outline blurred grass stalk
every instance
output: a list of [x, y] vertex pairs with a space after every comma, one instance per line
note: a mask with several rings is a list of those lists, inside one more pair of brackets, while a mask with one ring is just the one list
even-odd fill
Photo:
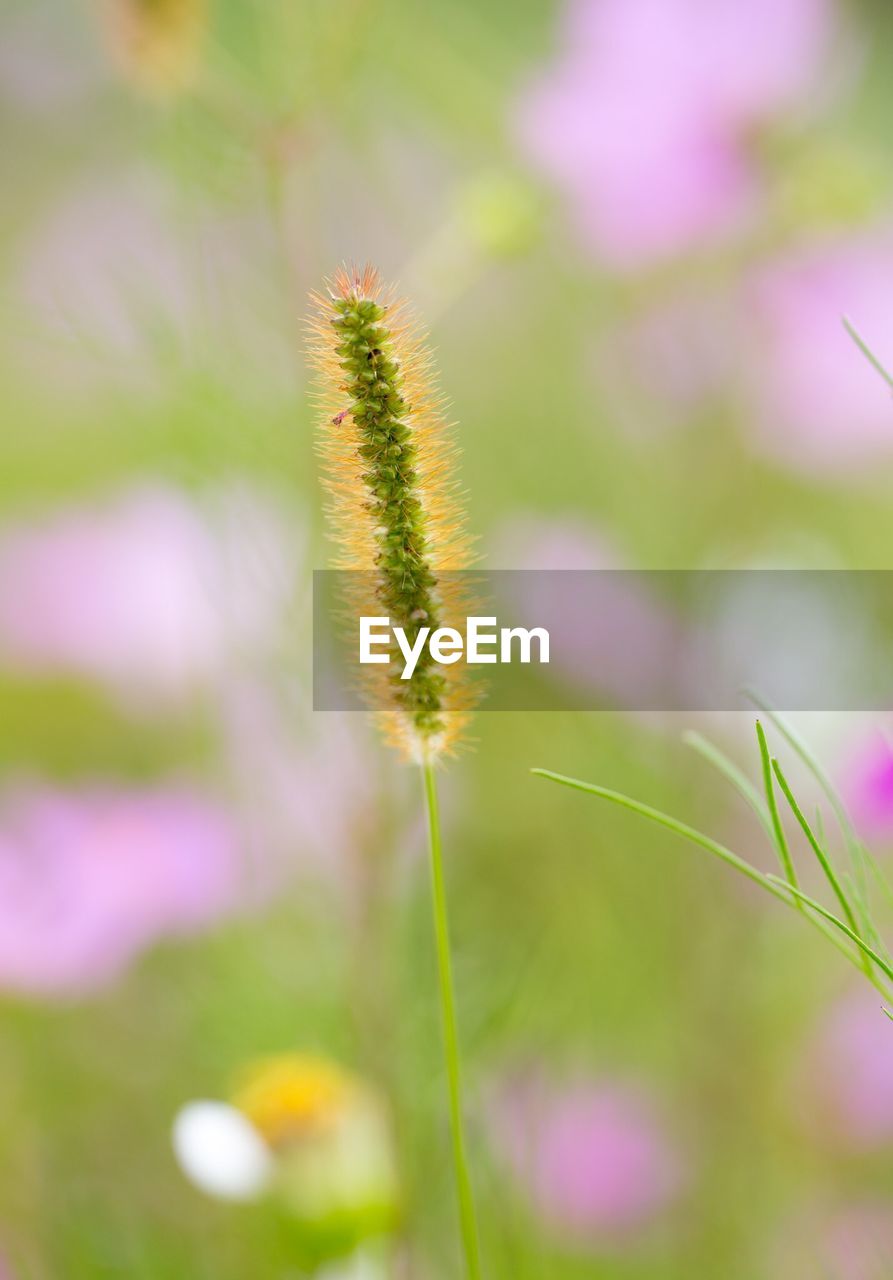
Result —
[[864, 339], [848, 317], [844, 315], [842, 322], [846, 331], [869, 362], [887, 384], [893, 392], [893, 376], [884, 365]]

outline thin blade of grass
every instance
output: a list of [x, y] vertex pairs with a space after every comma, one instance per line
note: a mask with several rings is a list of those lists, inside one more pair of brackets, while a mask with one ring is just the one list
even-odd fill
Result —
[[770, 839], [774, 838], [768, 809], [760, 794], [740, 768], [713, 743], [697, 732], [689, 731], [683, 734], [683, 742], [694, 750], [712, 765], [733, 787], [742, 797], [754, 812]]
[[793, 814], [813, 851], [851, 929], [858, 934], [859, 930], [855, 914], [838, 876], [825, 850], [816, 837], [808, 821], [797, 803], [778, 760], [772, 757], [771, 765], [780, 787]]
[[[615, 791], [541, 768], [531, 768], [532, 774], [585, 793], [594, 795], [633, 812], [710, 852], [787, 905], [793, 907], [790, 896], [782, 891], [781, 885], [794, 892], [793, 887], [775, 876], [764, 874], [726, 847], [705, 834], [654, 808]], [[838, 933], [813, 915], [803, 912], [803, 916], [855, 966], [860, 968], [860, 959], [843, 942]]]
[[851, 338], [871, 365], [893, 391], [893, 377], [856, 329], [848, 317], [842, 316], [842, 324]]
[[859, 917], [859, 932], [871, 945], [888, 959], [890, 959], [890, 952], [873, 921], [868, 905], [860, 895], [852, 877], [848, 874], [843, 877], [843, 882], [850, 892]]
[[753, 689], [745, 689], [744, 694], [756, 707], [762, 711], [789, 744], [815, 779], [828, 800], [845, 841], [860, 893], [867, 900], [867, 883], [866, 868], [870, 867], [878, 881], [883, 884], [887, 895], [893, 903], [893, 894], [874, 858], [859, 837], [845, 804], [830, 778], [810, 749], [794, 728], [759, 695]]
[[532, 768], [531, 773], [571, 788], [594, 795], [630, 810], [705, 849], [778, 897], [783, 897], [769, 882], [768, 877], [725, 846], [705, 834], [665, 813], [621, 793], [544, 769]]
[[772, 829], [773, 842], [776, 848], [785, 878], [791, 884], [796, 886], [798, 881], [792, 857], [778, 809], [775, 793], [769, 748], [761, 722], [757, 718], [756, 725], [756, 732], [760, 752], [765, 796]]
[[[777, 759], [772, 759], [773, 770], [788, 803], [818, 861], [831, 887], [846, 918], [847, 924], [855, 937], [861, 936], [860, 925], [841, 882], [824, 848], [817, 839], [805, 816], [800, 809]], [[872, 980], [871, 964], [863, 948], [862, 966], [867, 977]]]
[[820, 841], [823, 845], [826, 844], [826, 831], [823, 817], [820, 806], [817, 804], [815, 808], [815, 830]]
[[852, 941], [868, 960], [872, 960], [887, 977], [893, 980], [893, 967], [886, 961], [862, 938], [837, 916], [822, 904], [799, 889], [787, 884], [778, 877], [770, 875], [767, 878], [780, 888], [786, 888], [790, 894], [801, 900], [808, 907], [829, 922]]
[[753, 689], [746, 689], [745, 695], [766, 717], [785, 739], [812, 774], [829, 801], [839, 825], [844, 833], [856, 834], [852, 821], [840, 796], [824, 769], [796, 730], [758, 694]]

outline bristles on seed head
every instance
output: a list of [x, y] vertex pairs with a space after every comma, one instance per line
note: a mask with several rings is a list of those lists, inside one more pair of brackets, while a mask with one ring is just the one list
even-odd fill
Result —
[[[334, 566], [357, 575], [349, 607], [353, 616], [383, 612], [412, 639], [419, 626], [453, 625], [464, 616], [461, 580], [450, 576], [470, 566], [473, 546], [465, 528], [457, 470], [457, 453], [443, 399], [434, 380], [431, 354], [422, 331], [407, 305], [385, 289], [375, 268], [344, 266], [312, 298], [313, 312], [309, 322], [311, 362], [316, 372], [327, 510], [338, 550]], [[422, 657], [410, 682], [401, 682], [393, 666], [363, 668], [363, 684], [379, 716], [386, 738], [408, 758], [425, 762], [453, 750], [475, 702], [460, 663], [440, 668]]]

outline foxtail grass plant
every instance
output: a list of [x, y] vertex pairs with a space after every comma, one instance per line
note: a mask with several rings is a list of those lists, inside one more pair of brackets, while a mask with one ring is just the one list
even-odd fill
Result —
[[[422, 627], [438, 628], [461, 610], [456, 571], [469, 567], [472, 549], [464, 525], [455, 451], [425, 340], [406, 304], [384, 289], [376, 271], [342, 268], [312, 300], [310, 355], [318, 378], [322, 455], [329, 516], [338, 551], [334, 567], [347, 571], [349, 615], [384, 614], [414, 644]], [[464, 1132], [460, 1059], [436, 780], [437, 766], [457, 747], [468, 720], [473, 699], [457, 666], [439, 667], [425, 648], [409, 680], [401, 680], [398, 668], [374, 666], [366, 680], [366, 694], [386, 741], [420, 770], [428, 822], [432, 901], [450, 1123], [461, 1234], [468, 1278], [476, 1280], [481, 1276], [477, 1227]]]
[[[842, 798], [809, 748], [788, 722], [751, 693], [750, 697], [809, 772], [824, 797], [839, 833], [841, 855], [835, 856], [819, 810], [813, 823], [807, 818], [777, 757], [771, 754], [763, 723], [757, 718], [756, 732], [762, 787], [756, 785], [715, 745], [697, 733], [688, 733], [684, 740], [716, 769], [753, 810], [777, 859], [779, 874], [764, 872], [712, 837], [668, 814], [628, 796], [599, 785], [538, 768], [531, 770], [535, 775], [588, 794], [627, 809], [702, 848], [798, 912], [845, 956], [880, 993], [887, 1005], [893, 1005], [893, 956], [882, 938], [872, 907], [872, 888], [879, 888], [889, 903], [893, 903], [893, 890], [856, 830]], [[833, 909], [802, 890], [780, 811], [782, 800], [820, 869], [834, 903]]]

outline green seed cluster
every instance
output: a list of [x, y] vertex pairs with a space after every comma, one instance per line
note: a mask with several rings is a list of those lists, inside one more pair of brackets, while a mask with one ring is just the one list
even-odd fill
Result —
[[[345, 388], [350, 398], [349, 412], [361, 441], [357, 451], [367, 468], [361, 475], [369, 496], [365, 505], [378, 531], [376, 565], [380, 581], [377, 594], [393, 625], [401, 626], [413, 644], [422, 626], [437, 627], [436, 578], [426, 556], [425, 513], [418, 491], [417, 450], [408, 421], [410, 409], [403, 396], [400, 368], [394, 354], [392, 336], [385, 322], [386, 308], [373, 300], [352, 295], [333, 300], [337, 315], [331, 321], [339, 336], [336, 353], [347, 380]], [[446, 681], [425, 647], [410, 680], [402, 681], [396, 673], [393, 678], [394, 700], [423, 738], [441, 730], [443, 699]]]

